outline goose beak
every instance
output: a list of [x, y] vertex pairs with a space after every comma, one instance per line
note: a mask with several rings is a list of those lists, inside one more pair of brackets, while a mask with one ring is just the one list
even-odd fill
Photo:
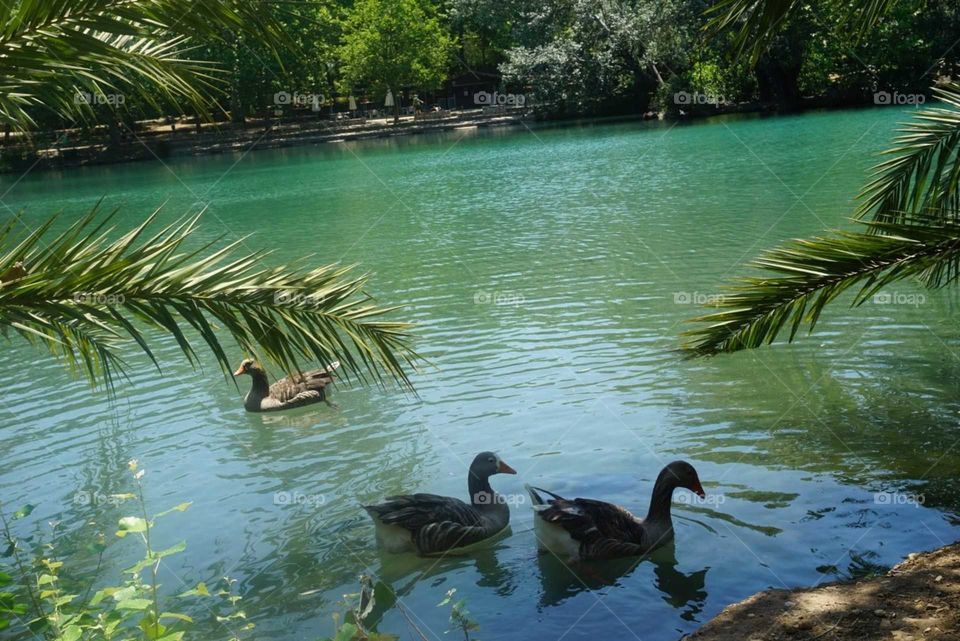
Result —
[[689, 488], [701, 499], [705, 498], [705, 493], [699, 480], [697, 480], [692, 488]]
[[517, 474], [516, 470], [501, 460], [498, 463], [498, 473], [514, 474], [513, 475]]
[[233, 374], [234, 377], [241, 375], [245, 373], [243, 368], [242, 366], [236, 370]]

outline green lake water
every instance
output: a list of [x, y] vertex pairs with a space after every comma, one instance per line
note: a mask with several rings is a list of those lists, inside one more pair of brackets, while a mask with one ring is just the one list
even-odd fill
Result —
[[[269, 264], [313, 253], [319, 262], [358, 263], [375, 274], [370, 290], [383, 302], [406, 305], [402, 317], [417, 322], [418, 349], [432, 364], [412, 377], [420, 395], [340, 385], [331, 396], [341, 408], [311, 407], [280, 415], [250, 415], [241, 408], [248, 381], [239, 390], [212, 365], [194, 371], [170, 343], [161, 344], [162, 375], [137, 356], [133, 376], [113, 402], [70, 377], [61, 365], [15, 340], [4, 345], [5, 392], [0, 402], [0, 498], [7, 507], [36, 503], [34, 514], [17, 524], [20, 535], [45, 531], [53, 519], [76, 568], [92, 573], [90, 521], [111, 535], [124, 510], [103, 497], [131, 488], [125, 462], [136, 457], [144, 468], [147, 499], [156, 512], [189, 499], [190, 510], [163, 518], [154, 536], [162, 547], [186, 539], [187, 551], [164, 562], [160, 575], [167, 594], [230, 575], [254, 629], [241, 637], [292, 641], [328, 635], [338, 603], [365, 571], [389, 584], [428, 639], [446, 639], [448, 608], [435, 607], [449, 588], [466, 599], [482, 640], [677, 639], [731, 603], [765, 588], [809, 585], [870, 572], [958, 538], [960, 341], [952, 293], [921, 292], [905, 284], [853, 311], [842, 302], [825, 313], [816, 332], [795, 344], [705, 360], [683, 360], [674, 353], [684, 322], [757, 252], [784, 239], [849, 224], [852, 197], [904, 114], [890, 108], [771, 118], [731, 118], [697, 124], [625, 124], [581, 127], [458, 131], [447, 134], [47, 173], [0, 180], [2, 200], [31, 226], [58, 209], [77, 216], [104, 196], [106, 207], [122, 207], [118, 222], [132, 226], [163, 201], [165, 221], [208, 204], [200, 239], [245, 237], [249, 249], [274, 248]], [[700, 503], [681, 490], [674, 496], [676, 546], [642, 562], [570, 568], [536, 554], [530, 507], [519, 500], [524, 481], [567, 495], [608, 499], [645, 514], [653, 481], [664, 463], [679, 457], [694, 463], [711, 498]], [[511, 532], [489, 549], [442, 559], [382, 556], [374, 545], [372, 525], [358, 505], [395, 492], [425, 491], [466, 497], [466, 467], [475, 452], [495, 449], [520, 475], [493, 477], [493, 487], [514, 498]], [[135, 541], [117, 540], [101, 574], [110, 582], [138, 557]], [[227, 639], [238, 626], [217, 624], [201, 602], [190, 607], [206, 639]], [[379, 628], [411, 637], [402, 614], [391, 608]]]

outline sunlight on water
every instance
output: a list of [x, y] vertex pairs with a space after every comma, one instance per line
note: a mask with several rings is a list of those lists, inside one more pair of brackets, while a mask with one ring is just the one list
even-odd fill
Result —
[[[194, 372], [170, 343], [161, 347], [162, 375], [134, 356], [137, 370], [113, 403], [76, 382], [56, 363], [15, 341], [6, 348], [7, 391], [0, 404], [0, 495], [5, 505], [38, 504], [25, 529], [59, 519], [82, 567], [93, 570], [88, 522], [110, 534], [123, 511], [104, 497], [129, 489], [125, 461], [136, 457], [146, 469], [147, 499], [156, 511], [189, 499], [194, 506], [159, 523], [155, 536], [164, 543], [187, 539], [188, 551], [162, 567], [162, 581], [171, 594], [224, 575], [236, 578], [258, 638], [294, 640], [331, 633], [331, 615], [365, 570], [388, 582], [422, 628], [443, 635], [449, 610], [435, 606], [450, 587], [466, 598], [484, 639], [678, 638], [726, 606], [760, 589], [811, 584], [864, 573], [958, 538], [958, 344], [953, 295], [899, 288], [854, 310], [839, 304], [825, 315], [815, 334], [789, 346], [700, 361], [683, 361], [673, 352], [684, 326], [755, 253], [784, 239], [844, 224], [873, 153], [885, 146], [900, 115], [895, 110], [868, 110], [767, 119], [733, 118], [691, 125], [660, 124], [454, 132], [445, 135], [109, 167], [27, 176], [3, 199], [32, 223], [59, 209], [76, 216], [106, 195], [105, 207], [122, 207], [119, 224], [133, 224], [166, 200], [165, 220], [208, 205], [202, 236], [240, 238], [252, 249], [274, 247], [273, 263], [313, 253], [323, 262], [360, 263], [375, 274], [371, 291], [384, 303], [402, 303], [418, 327], [418, 349], [432, 364], [413, 376], [420, 398], [383, 390], [340, 387], [332, 393], [341, 410], [315, 406], [280, 415], [247, 415], [241, 407], [247, 381], [238, 389], [213, 368]], [[702, 503], [678, 490], [674, 503], [676, 544], [647, 561], [597, 564], [576, 572], [535, 552], [529, 505], [513, 506], [511, 532], [489, 549], [447, 558], [383, 557], [360, 505], [391, 493], [419, 490], [466, 497], [466, 467], [476, 451], [495, 449], [520, 475], [491, 479], [497, 491], [522, 496], [524, 481], [564, 494], [608, 499], [644, 514], [653, 482], [664, 462], [681, 457], [695, 463], [710, 498]], [[407, 622], [392, 608], [380, 629], [405, 632]], [[196, 613], [214, 639], [229, 634], [201, 610]], [[136, 556], [131, 542], [128, 557], [103, 570], [112, 579]]]

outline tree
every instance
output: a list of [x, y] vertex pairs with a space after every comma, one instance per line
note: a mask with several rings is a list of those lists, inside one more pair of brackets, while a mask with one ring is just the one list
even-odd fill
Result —
[[[895, 140], [895, 146], [884, 153], [887, 159], [875, 166], [871, 180], [861, 190], [855, 217], [865, 228], [860, 232], [842, 232], [789, 243], [762, 255], [751, 264], [766, 271], [764, 275], [742, 279], [733, 285], [729, 296], [720, 297], [719, 311], [692, 320], [706, 324], [686, 333], [691, 340], [686, 347], [693, 355], [707, 355], [755, 347], [772, 342], [787, 327], [791, 341], [805, 323], [812, 332], [824, 307], [848, 289], [857, 289], [852, 303], [857, 306], [890, 282], [911, 278], [932, 289], [957, 282], [960, 271], [960, 84], [950, 83], [933, 91], [946, 105], [917, 112]], [[733, 13], [749, 5], [753, 10], [738, 27], [738, 33], [763, 39], [766, 45], [776, 32], [776, 23], [771, 23], [771, 15], [786, 16], [794, 4], [760, 0], [728, 0], [720, 4], [730, 12], [716, 19], [717, 24], [734, 24], [739, 17]], [[856, 3], [863, 12], [857, 28], [865, 31], [881, 19], [876, 7], [894, 4], [862, 0]], [[741, 50], [757, 58], [759, 51], [741, 42]]]
[[[445, 78], [454, 41], [442, 26], [431, 5], [425, 0], [357, 0], [344, 23], [342, 44], [339, 49], [342, 83], [346, 91], [363, 84], [383, 93], [389, 90], [396, 92], [407, 85], [429, 90], [438, 87]], [[394, 121], [399, 121], [399, 103], [394, 101]]]
[[[174, 223], [150, 235], [158, 212], [130, 232], [114, 229], [97, 207], [57, 234], [53, 218], [32, 230], [18, 213], [0, 227], [0, 330], [44, 346], [71, 365], [79, 367], [91, 381], [113, 386], [115, 375], [124, 371], [123, 347], [130, 344], [157, 362], [149, 345], [153, 329], [173, 337], [188, 361], [199, 362], [192, 333], [211, 349], [220, 367], [227, 372], [237, 357], [228, 355], [221, 338], [231, 337], [241, 350], [266, 357], [290, 372], [303, 360], [342, 361], [348, 374], [364, 380], [389, 378], [410, 385], [405, 368], [417, 358], [409, 346], [409, 325], [382, 318], [392, 309], [375, 304], [364, 292], [367, 279], [342, 266], [268, 266], [263, 251], [240, 255], [237, 242], [188, 247], [186, 242], [196, 229], [199, 216]], [[91, 101], [75, 100], [77, 95], [108, 97], [112, 91], [127, 92], [151, 104], [186, 101], [199, 112], [209, 112], [225, 88], [221, 67], [186, 57], [191, 34], [228, 41], [235, 37], [255, 38], [275, 57], [286, 46], [274, 22], [258, 3], [180, 0], [26, 0], [0, 4], [0, 122], [22, 132], [34, 124], [33, 112], [42, 108], [63, 117], [83, 117], [93, 112]]]

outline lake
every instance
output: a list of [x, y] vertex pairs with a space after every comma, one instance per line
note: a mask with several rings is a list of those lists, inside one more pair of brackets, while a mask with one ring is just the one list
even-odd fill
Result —
[[[762, 589], [809, 585], [883, 570], [910, 552], [934, 548], [959, 537], [960, 365], [955, 291], [930, 292], [899, 285], [854, 310], [842, 301], [826, 311], [815, 333], [796, 343], [704, 360], [684, 360], [675, 352], [687, 319], [701, 312], [727, 278], [747, 274], [746, 261], [784, 239], [851, 224], [852, 199], [904, 114], [895, 109], [869, 109], [772, 118], [732, 117], [690, 124], [644, 123], [458, 131], [435, 135], [36, 174], [0, 181], [2, 200], [32, 225], [58, 210], [77, 217], [101, 198], [130, 227], [164, 202], [163, 221], [208, 206], [198, 240], [243, 238], [248, 249], [273, 248], [270, 265], [312, 254], [317, 262], [357, 263], [374, 274], [370, 289], [380, 302], [405, 305], [398, 317], [417, 322], [417, 348], [430, 363], [411, 376], [420, 395], [340, 384], [331, 395], [340, 410], [315, 406], [277, 415], [247, 415], [241, 405], [250, 381], [226, 381], [212, 359], [195, 371], [170, 342], [161, 343], [162, 374], [132, 352], [133, 375], [112, 400], [72, 378], [62, 365], [16, 340], [4, 345], [6, 390], [0, 402], [0, 496], [7, 511], [27, 502], [38, 506], [17, 528], [21, 535], [48, 531], [52, 520], [74, 566], [92, 576], [97, 558], [88, 547], [97, 528], [115, 540], [100, 580], [113, 581], [139, 557], [136, 541], [113, 537], [117, 519], [130, 511], [107, 497], [132, 488], [126, 461], [138, 458], [152, 511], [192, 500], [189, 510], [162, 518], [153, 534], [159, 548], [187, 540], [187, 550], [161, 564], [162, 589], [170, 595], [229, 576], [254, 631], [215, 621], [204, 600], [189, 606], [205, 638], [312, 639], [330, 635], [344, 594], [356, 592], [358, 575], [368, 572], [389, 585], [404, 607], [388, 609], [379, 629], [412, 638], [404, 613], [431, 639], [447, 638], [449, 607], [436, 607], [449, 589], [465, 599], [483, 640], [678, 639], [730, 604]], [[658, 470], [680, 457], [695, 464], [709, 497], [702, 502], [680, 489], [674, 496], [675, 546], [641, 562], [568, 567], [536, 552], [524, 482], [567, 495], [609, 499], [644, 515]], [[441, 559], [383, 555], [375, 547], [372, 525], [360, 506], [392, 493], [422, 491], [466, 497], [466, 469], [474, 454], [490, 448], [520, 473], [492, 478], [493, 487], [512, 499], [512, 531], [487, 549]]]

